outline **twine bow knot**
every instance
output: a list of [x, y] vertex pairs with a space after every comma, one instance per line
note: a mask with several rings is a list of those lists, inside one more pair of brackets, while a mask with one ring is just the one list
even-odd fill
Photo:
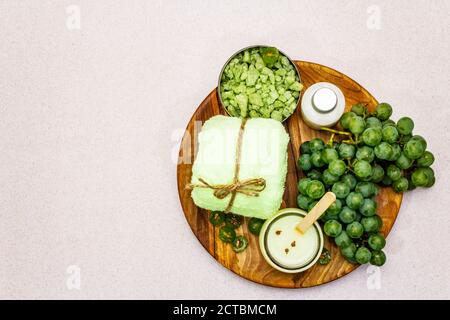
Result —
[[219, 199], [223, 199], [227, 197], [230, 193], [240, 193], [249, 196], [254, 197], [258, 197], [260, 192], [264, 190], [266, 186], [266, 181], [262, 178], [258, 178], [250, 179], [239, 181], [239, 180], [229, 184], [217, 185], [212, 185], [207, 182], [203, 179], [199, 178], [201, 184], [191, 185], [191, 188], [196, 187], [202, 187], [209, 188], [214, 190], [214, 196]]

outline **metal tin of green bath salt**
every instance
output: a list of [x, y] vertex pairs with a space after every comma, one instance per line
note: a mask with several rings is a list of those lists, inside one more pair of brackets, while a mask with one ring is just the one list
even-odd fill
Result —
[[[220, 104], [225, 112], [230, 116], [233, 116], [228, 110], [225, 106], [221, 93], [222, 77], [227, 66], [233, 59], [241, 53], [246, 51], [250, 49], [261, 48], [269, 48], [272, 46], [264, 45], [253, 45], [241, 49], [233, 54], [226, 62], [223, 66], [219, 75], [218, 84], [218, 89], [217, 91]], [[289, 63], [292, 65], [300, 83], [302, 84], [302, 80], [299, 69], [295, 62], [287, 55], [282, 51], [277, 48], [280, 54], [288, 59]], [[303, 88], [299, 94], [298, 98], [295, 101], [295, 109], [287, 116], [283, 117], [282, 122], [286, 120], [293, 114], [295, 110], [298, 106], [300, 102], [303, 91]]]
[[319, 82], [309, 87], [303, 94], [301, 105], [301, 109], [303, 120], [311, 127], [315, 129], [319, 129], [322, 127], [332, 127], [337, 123], [344, 112], [345, 106], [345, 98], [341, 90], [334, 84], [326, 82]]

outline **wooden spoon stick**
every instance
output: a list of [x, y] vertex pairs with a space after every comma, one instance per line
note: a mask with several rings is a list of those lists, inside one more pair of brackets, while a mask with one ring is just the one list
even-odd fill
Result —
[[310, 226], [323, 214], [336, 199], [335, 193], [331, 192], [327, 192], [318, 202], [311, 210], [301, 221], [301, 222], [296, 225], [296, 229], [303, 234], [307, 231]]

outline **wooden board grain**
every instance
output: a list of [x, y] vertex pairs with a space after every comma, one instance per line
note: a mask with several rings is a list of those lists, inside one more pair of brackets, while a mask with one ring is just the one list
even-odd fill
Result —
[[[195, 206], [191, 198], [190, 193], [185, 187], [190, 181], [192, 172], [192, 164], [196, 155], [197, 141], [196, 137], [201, 128], [201, 124], [212, 116], [225, 113], [222, 109], [218, 100], [217, 89], [214, 89], [198, 107], [187, 126], [180, 148], [177, 177], [179, 196], [184, 214], [194, 234], [206, 250], [222, 265], [237, 274], [249, 280], [262, 284], [276, 287], [291, 288], [299, 288], [310, 287], [326, 283], [339, 278], [355, 270], [358, 266], [348, 262], [341, 256], [337, 247], [325, 235], [325, 247], [329, 249], [333, 258], [329, 265], [322, 266], [317, 264], [306, 272], [295, 274], [285, 274], [270, 267], [265, 261], [260, 253], [257, 237], [248, 232], [247, 218], [243, 226], [239, 228], [238, 233], [243, 234], [249, 239], [249, 246], [244, 252], [236, 254], [232, 250], [230, 245], [226, 245], [218, 239], [218, 228], [213, 227], [208, 221], [208, 211]], [[341, 73], [328, 67], [313, 63], [300, 61], [296, 61], [305, 89], [317, 82], [331, 82], [338, 86], [344, 93], [346, 100], [346, 111], [355, 103], [360, 102], [367, 103], [370, 110], [374, 109], [377, 103], [376, 99], [366, 90], [352, 79]], [[330, 135], [310, 128], [304, 123], [301, 117], [300, 106], [284, 124], [291, 138], [288, 148], [288, 172], [283, 203], [283, 207], [296, 207], [297, 187], [297, 180], [303, 176], [302, 172], [297, 170], [295, 162], [299, 155], [299, 147], [302, 142], [317, 137], [327, 139]], [[402, 195], [394, 192], [389, 188], [383, 188], [377, 197], [378, 213], [382, 218], [383, 222], [382, 233], [387, 236], [395, 221], [401, 204]]]

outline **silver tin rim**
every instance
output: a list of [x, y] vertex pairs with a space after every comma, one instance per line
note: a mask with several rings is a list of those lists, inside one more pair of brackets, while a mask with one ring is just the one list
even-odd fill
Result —
[[[232, 116], [224, 105], [222, 100], [220, 87], [221, 85], [221, 79], [225, 68], [231, 60], [235, 58], [237, 55], [246, 50], [256, 48], [264, 48], [271, 47], [273, 46], [263, 45], [253, 45], [241, 49], [234, 53], [226, 62], [223, 66], [219, 75], [217, 90], [218, 92], [219, 101], [222, 108], [229, 116]], [[292, 59], [282, 51], [277, 48], [280, 54], [281, 54], [286, 57], [289, 61], [294, 67], [298, 76], [299, 80], [299, 81], [303, 86], [302, 80], [299, 69]], [[285, 118], [282, 122], [286, 121], [292, 115], [298, 107], [300, 103], [304, 89], [304, 88], [300, 92], [299, 96], [297, 100], [296, 107], [293, 112], [289, 115], [289, 117]]]

